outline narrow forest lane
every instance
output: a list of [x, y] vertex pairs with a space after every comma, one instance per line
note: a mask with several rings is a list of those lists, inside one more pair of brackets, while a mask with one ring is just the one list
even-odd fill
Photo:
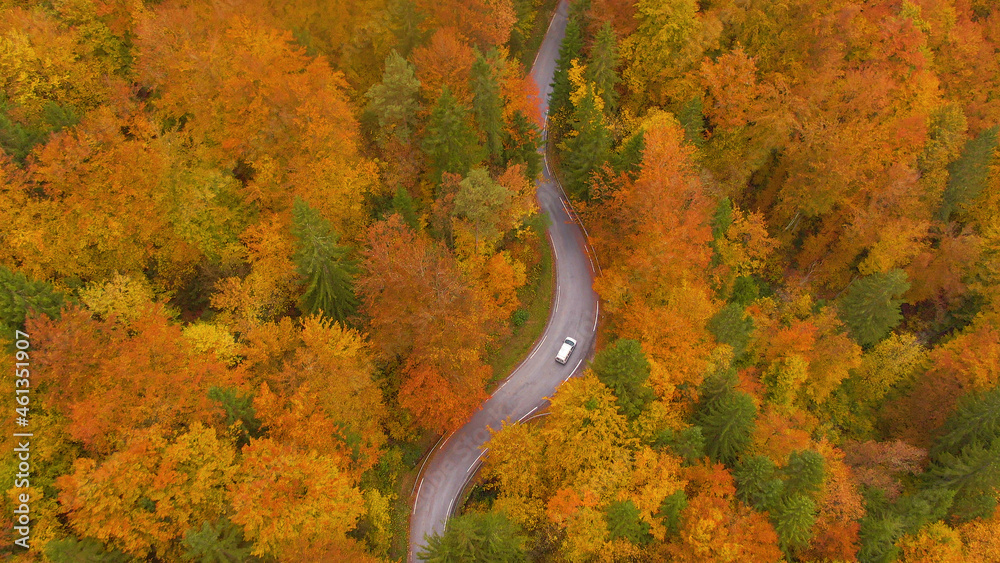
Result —
[[[443, 532], [447, 520], [454, 512], [458, 497], [481, 463], [484, 452], [481, 447], [490, 437], [490, 428], [499, 429], [504, 420], [519, 421], [544, 408], [558, 386], [581, 369], [583, 362], [593, 351], [598, 314], [598, 298], [593, 290], [594, 264], [588, 255], [585, 234], [571, 215], [571, 209], [562, 191], [550, 175], [547, 165], [538, 186], [538, 198], [541, 208], [552, 220], [548, 232], [553, 250], [556, 273], [556, 291], [551, 314], [542, 338], [529, 355], [462, 428], [446, 438], [430, 456], [416, 489], [410, 524], [409, 561], [416, 562], [416, 554], [425, 546], [424, 535]], [[543, 115], [548, 110], [547, 102], [558, 53], [567, 22], [568, 0], [561, 0], [532, 67], [531, 75], [539, 87]], [[565, 366], [555, 362], [555, 356], [566, 336], [578, 340], [577, 348]]]

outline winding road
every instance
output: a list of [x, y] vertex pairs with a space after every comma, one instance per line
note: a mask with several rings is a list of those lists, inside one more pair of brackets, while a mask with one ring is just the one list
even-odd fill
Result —
[[[464, 426], [440, 442], [427, 459], [416, 488], [410, 522], [409, 562], [416, 563], [416, 554], [425, 546], [424, 535], [443, 532], [447, 519], [453, 515], [457, 499], [480, 465], [485, 452], [481, 447], [490, 437], [490, 428], [499, 429], [503, 420], [520, 421], [543, 409], [559, 385], [580, 370], [583, 360], [592, 354], [599, 311], [598, 298], [592, 288], [595, 264], [589, 254], [584, 232], [573, 216], [572, 209], [562, 190], [550, 175], [547, 164], [538, 185], [538, 199], [541, 208], [551, 220], [548, 233], [554, 254], [556, 270], [556, 288], [554, 304], [543, 336], [530, 354], [498, 388]], [[547, 113], [549, 93], [559, 49], [566, 28], [568, 0], [561, 0], [550, 24], [532, 68], [531, 75], [539, 87], [543, 115]], [[566, 365], [555, 363], [554, 358], [565, 337], [575, 338], [579, 343]]]

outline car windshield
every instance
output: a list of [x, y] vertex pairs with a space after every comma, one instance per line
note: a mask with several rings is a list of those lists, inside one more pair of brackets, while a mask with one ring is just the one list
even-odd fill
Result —
[[569, 338], [568, 337], [565, 341], [565, 344], [574, 345], [575, 345], [575, 341]]

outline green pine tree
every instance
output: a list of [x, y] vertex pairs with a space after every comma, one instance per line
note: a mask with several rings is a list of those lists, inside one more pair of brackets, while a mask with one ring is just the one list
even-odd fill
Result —
[[754, 326], [751, 317], [745, 313], [744, 307], [738, 303], [730, 303], [721, 309], [709, 320], [707, 327], [719, 343], [726, 344], [732, 346], [735, 361], [739, 360], [745, 352], [750, 340]]
[[107, 547], [99, 541], [91, 538], [78, 539], [74, 537], [68, 537], [62, 539], [49, 541], [44, 547], [45, 556], [53, 563], [126, 563], [134, 560], [133, 558], [117, 550], [108, 551]]
[[426, 537], [427, 546], [416, 555], [422, 561], [433, 563], [503, 563], [523, 562], [527, 560], [524, 547], [525, 539], [520, 530], [502, 513], [492, 512], [490, 513], [470, 513], [449, 520], [447, 530], [442, 535], [436, 534]]
[[209, 388], [208, 397], [221, 405], [226, 413], [225, 427], [233, 429], [236, 434], [236, 444], [239, 448], [249, 443], [250, 439], [260, 437], [262, 423], [257, 419], [253, 404], [253, 394], [242, 395], [234, 388], [213, 387]]
[[293, 217], [292, 232], [297, 241], [296, 250], [293, 258], [305, 289], [300, 301], [300, 307], [303, 312], [310, 314], [318, 313], [344, 323], [354, 310], [358, 302], [353, 290], [353, 277], [356, 271], [355, 263], [347, 258], [351, 248], [337, 245], [339, 237], [330, 223], [304, 201], [297, 198], [293, 205]]
[[17, 162], [23, 165], [29, 153], [33, 150], [35, 146], [45, 142], [51, 134], [75, 125], [80, 121], [80, 117], [75, 109], [69, 105], [61, 105], [53, 101], [48, 101], [43, 108], [41, 119], [27, 121], [11, 117], [19, 113], [8, 101], [5, 93], [0, 91], [0, 148], [6, 152]]
[[647, 545], [652, 539], [649, 524], [641, 519], [639, 511], [633, 501], [629, 500], [611, 502], [605, 509], [604, 513], [609, 533], [611, 539], [623, 538], [636, 545]]
[[504, 131], [503, 111], [503, 102], [495, 70], [497, 55], [494, 49], [488, 58], [478, 52], [472, 70], [473, 111], [487, 155], [491, 163], [497, 168], [501, 165], [503, 135]]
[[414, 48], [423, 43], [434, 29], [426, 29], [423, 23], [428, 17], [417, 8], [417, 3], [413, 0], [389, 0], [386, 7], [386, 14], [388, 18], [388, 29], [392, 31], [396, 48], [404, 59], [408, 57]]
[[440, 182], [442, 173], [447, 172], [465, 175], [469, 169], [481, 160], [477, 134], [468, 123], [468, 110], [459, 103], [448, 87], [444, 87], [440, 96], [431, 113], [426, 129], [426, 135], [423, 145], [424, 152], [431, 158], [431, 178], [434, 183]]
[[681, 513], [687, 506], [687, 498], [683, 490], [679, 490], [674, 493], [664, 498], [661, 502], [657, 512], [655, 516], [662, 520], [667, 532], [668, 536], [675, 536], [679, 533], [681, 522]]
[[700, 96], [696, 96], [684, 104], [677, 116], [685, 132], [685, 139], [696, 147], [701, 148], [705, 143], [704, 133], [705, 129], [703, 110], [703, 103]]
[[758, 510], [771, 512], [778, 504], [784, 493], [784, 483], [777, 477], [777, 467], [771, 459], [765, 456], [758, 455], [740, 461], [734, 469], [733, 474], [736, 485], [738, 498]]
[[541, 143], [541, 136], [538, 127], [519, 110], [514, 112], [508, 125], [504, 131], [503, 151], [502, 155], [503, 161], [509, 165], [516, 164], [525, 164], [525, 177], [531, 181], [535, 180], [541, 171], [542, 159], [538, 149]]
[[779, 544], [786, 553], [799, 548], [806, 546], [812, 535], [812, 528], [816, 521], [817, 509], [815, 502], [807, 496], [799, 494], [786, 496], [775, 508], [772, 515], [775, 530], [779, 538]]
[[954, 496], [948, 514], [958, 519], [964, 521], [979, 517], [988, 518], [993, 512], [998, 504], [996, 491], [1000, 488], [1000, 437], [996, 437], [988, 442], [973, 442], [963, 447], [957, 454], [949, 453], [941, 453], [935, 457], [923, 476], [925, 487], [930, 490], [939, 489], [953, 492]]
[[745, 392], [728, 390], [704, 404], [697, 414], [695, 420], [702, 429], [706, 442], [706, 454], [712, 459], [732, 466], [749, 443], [754, 429], [757, 410], [752, 397]]
[[619, 62], [615, 34], [611, 25], [606, 22], [598, 32], [587, 63], [586, 74], [587, 80], [594, 83], [598, 92], [604, 103], [604, 111], [606, 115], [613, 115], [617, 107], [618, 97], [616, 87], [620, 80], [617, 73]]
[[20, 272], [14, 272], [4, 266], [0, 266], [0, 323], [10, 328], [22, 327], [27, 316], [32, 313], [37, 314], [44, 314], [54, 318], [58, 317], [65, 299], [62, 294], [54, 290], [52, 285], [43, 281], [30, 280], [26, 275]]
[[379, 140], [383, 143], [391, 134], [401, 141], [406, 141], [415, 129], [417, 122], [417, 114], [420, 108], [418, 97], [420, 83], [415, 74], [413, 66], [394, 50], [386, 58], [382, 82], [371, 87], [365, 95], [369, 99], [368, 109], [376, 114], [380, 130]]
[[258, 561], [251, 555], [252, 545], [243, 538], [242, 528], [225, 519], [212, 523], [204, 522], [199, 529], [193, 528], [188, 531], [184, 537], [183, 544], [186, 549], [184, 556], [185, 560], [197, 563], [237, 563], [247, 561]]
[[875, 515], [870, 512], [861, 520], [859, 535], [860, 544], [857, 555], [858, 561], [862, 563], [888, 563], [898, 561], [900, 550], [896, 545], [897, 540], [904, 535], [903, 525], [899, 518], [892, 514], [886, 515]]
[[650, 373], [650, 366], [637, 340], [621, 339], [597, 354], [593, 360], [592, 367], [599, 380], [612, 390], [616, 397], [619, 408], [626, 417], [633, 419], [639, 416], [649, 403], [655, 399], [655, 394], [647, 384]]
[[825, 460], [820, 453], [810, 450], [792, 452], [789, 456], [788, 462], [782, 471], [785, 477], [785, 490], [787, 494], [800, 494], [812, 497], [819, 491], [825, 477]]
[[910, 287], [906, 273], [898, 268], [888, 272], [868, 275], [852, 284], [840, 301], [839, 308], [840, 317], [847, 326], [851, 334], [858, 343], [866, 347], [873, 345], [883, 339], [902, 319], [900, 308], [902, 301], [901, 297]]
[[568, 72], [572, 65], [572, 61], [580, 59], [583, 46], [583, 41], [580, 27], [575, 18], [570, 18], [566, 25], [565, 34], [560, 47], [559, 56], [556, 62], [550, 94], [548, 111], [551, 119], [559, 121], [565, 119], [565, 115], [569, 113], [570, 105], [570, 96], [572, 89]]
[[637, 178], [641, 169], [643, 153], [645, 147], [644, 138], [644, 132], [640, 129], [626, 139], [610, 157], [611, 165], [615, 172], [619, 173], [626, 173], [633, 181]]
[[981, 132], [976, 138], [968, 141], [957, 160], [948, 166], [949, 178], [943, 197], [941, 210], [939, 215], [942, 220], [947, 221], [953, 213], [964, 214], [965, 207], [975, 201], [987, 184], [990, 166], [995, 160], [994, 154], [999, 140], [1000, 126], [995, 126]]
[[415, 230], [419, 230], [419, 222], [414, 201], [407, 190], [403, 186], [399, 186], [395, 195], [392, 200], [393, 210], [401, 216], [406, 224]]
[[932, 460], [946, 453], [958, 455], [964, 447], [974, 444], [988, 444], [1000, 437], [1000, 388], [995, 388], [982, 393], [966, 396], [960, 403], [955, 412], [948, 418], [943, 427], [943, 434], [934, 444], [930, 452]]
[[566, 138], [563, 165], [563, 169], [565, 173], [566, 187], [570, 194], [583, 199], [589, 199], [589, 190], [593, 173], [602, 167], [610, 156], [611, 140], [610, 133], [605, 125], [602, 112], [598, 108], [593, 83], [587, 83], [584, 95], [573, 111], [572, 128], [576, 135]]
[[691, 426], [678, 431], [668, 428], [658, 433], [653, 445], [658, 448], [669, 447], [674, 453], [682, 458], [686, 464], [695, 464], [705, 456], [705, 439], [699, 426]]

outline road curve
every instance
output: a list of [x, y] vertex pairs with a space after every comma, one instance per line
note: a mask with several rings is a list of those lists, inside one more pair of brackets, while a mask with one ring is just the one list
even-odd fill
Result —
[[[443, 440], [430, 455], [417, 484], [410, 524], [409, 562], [416, 563], [416, 554], [425, 546], [424, 535], [443, 532], [448, 518], [453, 515], [458, 497], [477, 469], [485, 452], [481, 447], [490, 437], [490, 428], [499, 429], [503, 420], [518, 421], [544, 408], [559, 384], [578, 372], [584, 359], [592, 354], [598, 314], [598, 297], [592, 289], [595, 265], [588, 254], [584, 233], [571, 214], [571, 208], [562, 190], [553, 180], [546, 165], [537, 192], [540, 207], [552, 220], [547, 232], [554, 252], [556, 275], [556, 292], [552, 311], [542, 338], [530, 354], [481, 407], [464, 426]], [[547, 102], [559, 48], [565, 32], [569, 0], [561, 0], [550, 24], [532, 68], [531, 76], [539, 87], [543, 116], [547, 111]], [[577, 339], [577, 348], [566, 365], [557, 364], [553, 359], [566, 336]]]

